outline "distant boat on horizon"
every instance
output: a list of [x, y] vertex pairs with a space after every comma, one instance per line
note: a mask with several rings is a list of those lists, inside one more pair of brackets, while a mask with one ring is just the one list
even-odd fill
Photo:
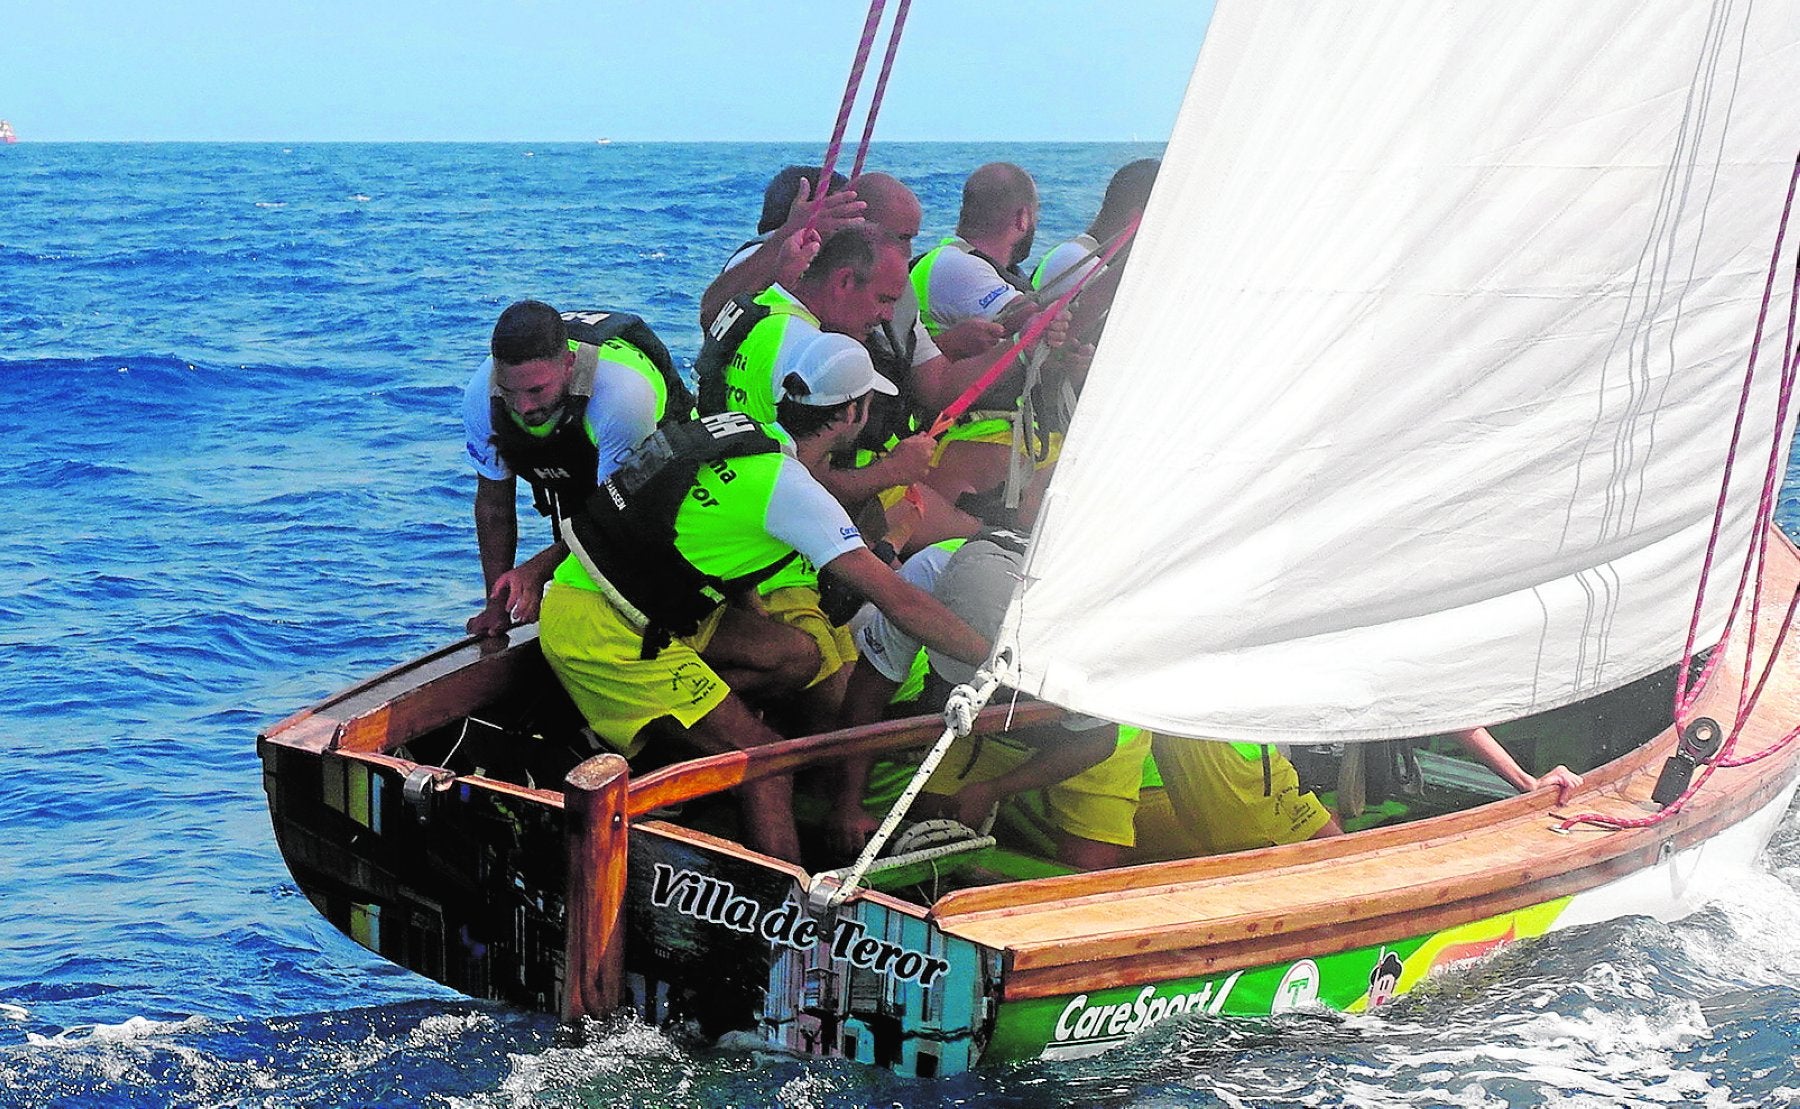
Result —
[[18, 142], [16, 134], [9, 122], [0, 118], [0, 143], [10, 144]]

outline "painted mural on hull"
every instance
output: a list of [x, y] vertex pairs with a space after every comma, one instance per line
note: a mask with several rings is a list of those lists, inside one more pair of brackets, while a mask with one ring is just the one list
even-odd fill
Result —
[[855, 898], [828, 919], [811, 913], [799, 882], [787, 872], [671, 837], [633, 831], [627, 907], [627, 986], [642, 1017], [652, 1024], [691, 1022], [712, 1038], [733, 1031], [752, 1031], [772, 1044], [803, 1056], [838, 1057], [925, 1077], [966, 1071], [979, 1057], [988, 988], [997, 966], [977, 945], [946, 935], [883, 899]]
[[[807, 911], [803, 889], [789, 872], [648, 830], [632, 829], [628, 880], [626, 970], [632, 1004], [648, 1024], [694, 1027], [711, 1038], [742, 1031], [801, 1055], [843, 1057], [909, 1074], [949, 1074], [967, 1070], [977, 1060], [995, 965], [972, 943], [951, 938], [884, 900], [855, 899], [828, 921]], [[290, 870], [315, 907], [345, 933], [379, 955], [465, 993], [547, 1012], [558, 1011], [565, 978], [565, 825], [561, 809], [458, 782], [409, 802], [398, 771], [266, 745], [271, 807]]]
[[297, 884], [322, 914], [352, 939], [395, 963], [469, 995], [542, 1011], [557, 1011], [564, 977], [564, 825], [562, 809], [505, 795], [461, 779], [445, 788], [416, 791], [410, 801], [398, 770], [264, 744], [265, 778], [276, 835]]
[[1313, 1007], [1359, 1013], [1407, 992], [1438, 967], [1486, 955], [1515, 940], [1542, 935], [1551, 929], [1571, 898], [1561, 899], [1419, 937], [1219, 975], [1126, 986], [1060, 997], [1003, 1003], [983, 1063], [1035, 1058], [1062, 1059], [1098, 1054], [1168, 1019], [1189, 1014], [1236, 1017], [1270, 1016]]

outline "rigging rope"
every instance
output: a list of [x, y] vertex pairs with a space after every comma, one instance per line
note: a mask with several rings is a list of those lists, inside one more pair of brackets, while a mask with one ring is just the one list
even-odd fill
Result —
[[[1800, 156], [1797, 156], [1778, 228], [1750, 350], [1715, 511], [1677, 681], [1674, 711], [1678, 724], [1692, 708], [1708, 682], [1722, 652], [1715, 652], [1708, 660], [1696, 682], [1689, 673], [1702, 616], [1707, 587], [1723, 528], [1727, 503], [1761, 349], [1797, 188], [1800, 188]], [[1751, 562], [1766, 551], [1766, 527], [1759, 532], [1740, 578], [1721, 641], [1727, 644], [1742, 601]], [[1792, 370], [1791, 342], [1793, 331], [1793, 311], [1790, 305], [1789, 344], [1784, 352], [1782, 406], [1785, 413]], [[1773, 460], [1780, 459], [1779, 433], [1771, 453]], [[1800, 269], [1796, 270], [1796, 291], [1800, 293]], [[1778, 468], [1778, 461], [1771, 461], [1771, 470]], [[1765, 475], [1765, 502], [1769, 482]]]
[[861, 174], [871, 142], [876, 119], [880, 109], [891, 73], [910, 6], [911, 0], [901, 0], [890, 33], [883, 66], [873, 93], [862, 136], [849, 177], [853, 180]]
[[[944, 708], [945, 728], [866, 845], [852, 868], [823, 901], [824, 911], [833, 911], [854, 892], [955, 740], [970, 733], [976, 717], [1011, 670], [1011, 648], [999, 648], [987, 665], [977, 670], [970, 682], [954, 688]], [[822, 890], [820, 880], [836, 876], [822, 874], [816, 879], [811, 894], [816, 903]]]
[[[821, 166], [819, 186], [815, 190], [815, 199], [802, 232], [812, 229], [842, 148], [850, 117], [879, 27], [886, 0], [871, 0], [862, 35], [840, 105], [832, 136]], [[870, 106], [860, 147], [854, 161], [852, 177], [861, 171], [886, 85], [897, 50], [910, 0], [901, 0], [890, 36], [883, 68]]]
[[997, 359], [995, 363], [942, 411], [928, 433], [934, 438], [944, 433], [989, 388], [995, 383], [1021, 352], [1041, 338], [1052, 322], [1079, 294], [1092, 278], [1105, 270], [1106, 265], [1131, 238], [1141, 221], [1141, 214], [1117, 235], [1102, 255], [1100, 263], [1086, 274], [1069, 290], [1036, 315], [1021, 332], [1017, 340]]
[[1775, 500], [1788, 443], [1782, 439], [1800, 365], [1800, 347], [1796, 346], [1796, 325], [1800, 318], [1800, 250], [1796, 253], [1771, 440], [1752, 536], [1719, 643], [1695, 678], [1692, 667], [1707, 587], [1723, 530], [1738, 450], [1741, 445], [1760, 354], [1800, 178], [1800, 159], [1797, 155], [1778, 228], [1752, 342], [1688, 632], [1678, 670], [1674, 703], [1674, 723], [1678, 731], [1684, 729], [1722, 659], [1731, 649], [1732, 635], [1752, 577], [1742, 676], [1735, 719], [1719, 751], [1705, 763], [1698, 777], [1660, 811], [1647, 817], [1627, 819], [1596, 813], [1576, 814], [1556, 826], [1559, 833], [1583, 823], [1616, 830], [1653, 826], [1678, 813], [1719, 768], [1746, 766], [1775, 754], [1800, 738], [1799, 726], [1760, 751], [1739, 757], [1734, 754], [1742, 730], [1770, 678], [1800, 606], [1800, 589], [1789, 601], [1779, 630], [1764, 662], [1756, 662], [1757, 621], [1763, 606], [1763, 570], [1766, 565]]

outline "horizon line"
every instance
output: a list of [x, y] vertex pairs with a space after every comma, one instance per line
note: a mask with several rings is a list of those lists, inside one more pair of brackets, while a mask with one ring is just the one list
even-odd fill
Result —
[[[695, 139], [675, 138], [641, 139], [396, 139], [381, 138], [349, 139], [125, 138], [85, 139], [21, 139], [1, 146], [66, 145], [184, 144], [189, 145], [344, 145], [367, 144], [402, 145], [568, 145], [572, 146], [643, 145], [791, 145], [817, 144], [817, 139]], [[878, 139], [871, 145], [937, 145], [1015, 143], [1167, 143], [1167, 137], [1149, 139], [1133, 136], [1121, 138], [960, 138], [938, 139]]]

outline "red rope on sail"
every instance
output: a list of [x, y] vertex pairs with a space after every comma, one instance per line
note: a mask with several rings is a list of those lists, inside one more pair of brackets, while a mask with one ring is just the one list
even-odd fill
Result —
[[[1800, 156], [1797, 156], [1778, 229], [1746, 368], [1745, 380], [1726, 457], [1723, 476], [1680, 667], [1678, 671], [1674, 710], [1675, 721], [1680, 725], [1711, 678], [1721, 651], [1710, 657], [1697, 681], [1692, 681], [1689, 671], [1701, 621], [1707, 584], [1723, 528], [1731, 482], [1751, 396], [1751, 392], [1797, 188], [1800, 188]], [[1721, 642], [1727, 643], [1743, 598], [1751, 567], [1766, 550], [1766, 526], [1761, 528], [1738, 584]], [[1784, 357], [1782, 405], [1785, 410], [1792, 359]], [[1772, 455], [1778, 460], [1781, 445], [1776, 443]], [[1778, 468], [1778, 461], [1771, 461], [1771, 470]], [[1790, 339], [1792, 332], [1792, 315], [1790, 311]], [[1767, 520], [1766, 510], [1759, 520]], [[1800, 269], [1795, 278], [1800, 283]]]
[[861, 41], [853, 63], [833, 132], [821, 169], [817, 197], [802, 232], [810, 230], [819, 211], [841, 149], [848, 122], [877, 32], [886, 0], [871, 0]]
[[876, 119], [883, 101], [910, 6], [911, 0], [901, 0], [890, 33], [883, 66], [873, 93], [866, 119], [864, 129], [849, 177], [853, 180], [861, 174], [871, 142]]
[[1800, 367], [1800, 346], [1796, 346], [1796, 329], [1800, 319], [1800, 251], [1796, 255], [1772, 436], [1753, 533], [1718, 649], [1709, 657], [1697, 680], [1690, 673], [1710, 572], [1723, 530], [1733, 471], [1754, 386], [1755, 373], [1797, 190], [1800, 186], [1800, 160], [1797, 156], [1778, 230], [1749, 357], [1689, 629], [1678, 673], [1674, 707], [1675, 727], [1682, 729], [1730, 645], [1733, 630], [1752, 575], [1757, 581], [1752, 592], [1736, 718], [1720, 748], [1683, 792], [1657, 813], [1643, 818], [1620, 818], [1597, 813], [1583, 813], [1565, 819], [1556, 826], [1560, 832], [1584, 823], [1612, 829], [1648, 828], [1678, 813], [1719, 768], [1747, 766], [1775, 754], [1800, 738], [1798, 726], [1761, 751], [1741, 757], [1734, 756], [1745, 722], [1761, 697], [1800, 608], [1800, 590], [1791, 597], [1766, 661], [1756, 664], [1757, 614], [1763, 610], [1763, 579], [1776, 494], [1787, 446], [1781, 439]]
[[1142, 218], [1141, 213], [1122, 229], [1101, 256], [1099, 262], [1068, 290], [1035, 316], [1021, 332], [1017, 340], [1002, 353], [995, 363], [939, 414], [929, 433], [934, 438], [946, 431], [989, 388], [993, 385], [1022, 351], [1040, 339], [1051, 323], [1082, 290], [1089, 281], [1104, 270], [1112, 259], [1133, 236]]

